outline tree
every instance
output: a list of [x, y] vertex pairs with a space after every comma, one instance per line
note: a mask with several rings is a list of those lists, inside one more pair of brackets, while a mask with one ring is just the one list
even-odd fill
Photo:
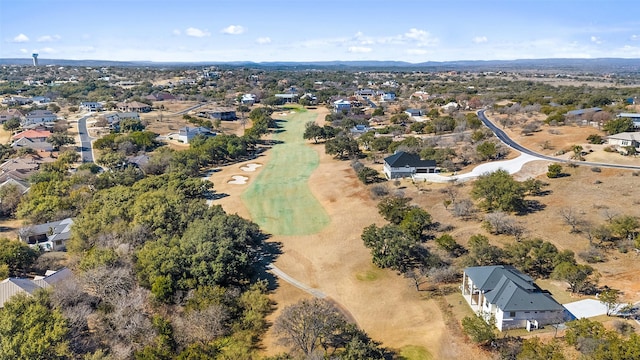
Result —
[[610, 227], [614, 234], [618, 236], [623, 239], [634, 240], [636, 237], [638, 232], [638, 228], [640, 228], [640, 221], [636, 217], [629, 215], [623, 216], [617, 216], [613, 218], [611, 222]]
[[498, 153], [497, 149], [497, 145], [493, 142], [489, 141], [485, 141], [476, 146], [476, 150], [480, 161], [484, 161], [489, 160], [496, 158]]
[[28, 360], [33, 359], [63, 359], [72, 358], [69, 349], [69, 343], [67, 339], [68, 329], [67, 323], [60, 311], [52, 308], [47, 293], [40, 291], [30, 296], [21, 294], [15, 295], [4, 304], [4, 308], [0, 312], [0, 359]]
[[381, 181], [382, 181], [380, 175], [378, 171], [372, 168], [365, 166], [364, 166], [359, 170], [357, 171], [357, 175], [359, 179], [362, 183], [367, 184], [375, 183]]
[[357, 141], [345, 135], [340, 135], [332, 139], [327, 140], [325, 143], [325, 153], [332, 155], [336, 155], [337, 157], [342, 159], [346, 157], [352, 158], [357, 156], [360, 152], [359, 146]]
[[423, 234], [432, 224], [432, 220], [430, 214], [424, 210], [418, 207], [412, 207], [405, 213], [402, 220], [399, 225], [402, 230], [408, 235], [418, 241], [420, 240]]
[[634, 126], [632, 119], [628, 118], [617, 118], [619, 119], [614, 119], [607, 122], [602, 128], [610, 135], [612, 135], [624, 132], [632, 131]]
[[484, 174], [478, 177], [473, 186], [471, 194], [474, 199], [482, 199], [480, 205], [487, 210], [491, 211], [496, 210], [509, 211], [519, 211], [524, 209], [524, 187], [514, 179], [506, 170], [501, 169], [494, 172]]
[[401, 223], [404, 218], [406, 214], [412, 207], [408, 203], [412, 200], [409, 198], [397, 196], [389, 196], [380, 201], [377, 206], [380, 214], [386, 220], [392, 223], [397, 225]]
[[295, 304], [286, 307], [275, 321], [274, 326], [274, 330], [281, 342], [296, 351], [300, 351], [306, 356], [313, 354], [320, 348], [327, 350], [334, 341], [336, 336], [346, 325], [346, 319], [332, 304], [325, 300], [315, 298], [311, 300], [303, 300]]
[[477, 314], [473, 316], [468, 316], [462, 319], [462, 325], [465, 333], [476, 343], [485, 345], [496, 339], [495, 328], [495, 319], [492, 315], [488, 323], [482, 314]]
[[52, 145], [55, 150], [57, 150], [62, 146], [69, 144], [73, 144], [75, 143], [75, 139], [67, 134], [65, 133], [52, 133], [47, 139], [47, 143], [48, 141]]
[[582, 155], [583, 147], [580, 145], [573, 145], [571, 148], [573, 154], [571, 157], [571, 159], [580, 160], [580, 161], [584, 160], [584, 157]]
[[20, 126], [20, 120], [16, 118], [10, 118], [12, 119], [8, 119], [3, 125], [4, 130], [11, 131], [13, 131], [19, 128]]
[[305, 125], [305, 130], [303, 136], [304, 139], [307, 140], [313, 139], [315, 143], [318, 143], [318, 139], [323, 137], [324, 131], [323, 133], [323, 128], [318, 125], [314, 122], [307, 122]]
[[616, 289], [611, 288], [607, 288], [601, 292], [598, 297], [599, 301], [606, 307], [606, 315], [609, 316], [611, 315], [613, 311], [617, 310], [617, 309], [620, 304], [620, 291]]
[[415, 239], [408, 235], [399, 227], [395, 225], [386, 225], [380, 228], [373, 224], [364, 229], [361, 237], [365, 246], [371, 250], [373, 263], [380, 268], [389, 268], [400, 272], [404, 272], [419, 263], [421, 259], [418, 242]]
[[552, 274], [552, 277], [556, 279], [566, 281], [568, 284], [572, 293], [581, 292], [588, 283], [590, 279], [589, 277], [594, 273], [594, 269], [590, 265], [577, 264], [565, 261], [557, 265]]
[[534, 337], [523, 341], [521, 350], [515, 359], [519, 360], [535, 360], [539, 359], [554, 360], [564, 360], [565, 357], [561, 351], [560, 346], [555, 340], [548, 343], [542, 343], [538, 337]]
[[556, 163], [548, 165], [547, 177], [550, 178], [557, 178], [561, 176], [562, 174], [562, 166], [559, 164]]
[[488, 239], [485, 235], [477, 234], [470, 237], [468, 244], [469, 252], [469, 258], [474, 266], [480, 266], [495, 265], [503, 263], [503, 260], [505, 256], [504, 251], [498, 247], [490, 244]]
[[0, 188], [0, 216], [13, 216], [22, 198], [23, 193], [20, 187], [16, 184], [7, 184]]
[[563, 208], [558, 212], [566, 224], [571, 226], [570, 233], [576, 233], [580, 231], [579, 227], [584, 221], [580, 215], [575, 209], [571, 208]]
[[32, 265], [37, 259], [40, 253], [21, 241], [11, 240], [3, 237], [0, 241], [0, 264], [7, 264], [10, 275], [15, 276], [24, 274]]

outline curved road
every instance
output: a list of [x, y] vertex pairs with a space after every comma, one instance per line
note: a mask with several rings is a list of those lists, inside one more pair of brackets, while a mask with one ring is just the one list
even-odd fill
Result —
[[488, 119], [485, 114], [485, 110], [481, 110], [477, 112], [478, 118], [482, 121], [484, 125], [488, 127], [504, 144], [522, 153], [533, 156], [542, 160], [566, 163], [575, 163], [581, 165], [622, 169], [633, 170], [640, 170], [640, 166], [603, 163], [567, 160], [541, 154], [524, 147], [513, 140], [502, 130]]
[[88, 133], [87, 127], [86, 123], [91, 114], [89, 114], [81, 117], [78, 121], [78, 133], [80, 138], [81, 144], [80, 153], [81, 151], [81, 159], [83, 163], [90, 162], [94, 162], [93, 157], [91, 140], [92, 140]]

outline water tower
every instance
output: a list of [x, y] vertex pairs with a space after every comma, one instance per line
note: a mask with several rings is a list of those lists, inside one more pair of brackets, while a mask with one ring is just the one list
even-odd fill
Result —
[[34, 53], [32, 54], [33, 62], [33, 66], [37, 67], [38, 65], [38, 53]]

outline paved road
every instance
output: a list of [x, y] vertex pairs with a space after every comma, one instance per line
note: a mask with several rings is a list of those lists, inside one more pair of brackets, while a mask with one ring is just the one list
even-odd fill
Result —
[[612, 168], [634, 170], [640, 170], [640, 166], [626, 165], [580, 161], [577, 162], [541, 154], [524, 147], [513, 140], [502, 130], [488, 119], [485, 114], [485, 110], [481, 110], [476, 113], [485, 126], [486, 126], [505, 144], [510, 147], [525, 154], [533, 156], [539, 159], [544, 160], [566, 163], [574, 162], [575, 163], [581, 165]]
[[317, 298], [323, 299], [327, 296], [322, 292], [307, 285], [295, 279], [281, 270], [272, 263], [271, 263], [266, 266], [268, 270], [278, 277], [285, 281]]
[[82, 117], [78, 120], [78, 132], [80, 137], [81, 143], [81, 156], [82, 162], [94, 162], [93, 157], [91, 141], [92, 140], [88, 133], [87, 126], [87, 118], [91, 115], [89, 114]]

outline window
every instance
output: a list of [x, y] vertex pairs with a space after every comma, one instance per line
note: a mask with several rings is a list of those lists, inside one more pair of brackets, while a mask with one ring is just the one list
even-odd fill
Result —
[[509, 311], [509, 317], [513, 317], [512, 318], [516, 316], [516, 312], [515, 311], [511, 311], [510, 313]]

